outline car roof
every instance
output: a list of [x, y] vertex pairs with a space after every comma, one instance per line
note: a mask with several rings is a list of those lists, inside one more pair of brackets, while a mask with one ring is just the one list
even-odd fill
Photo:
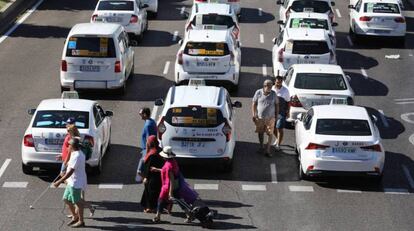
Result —
[[231, 5], [219, 3], [196, 3], [195, 5], [196, 13], [199, 14], [204, 14], [215, 13], [221, 15], [230, 15], [232, 14], [230, 6]]
[[189, 105], [199, 105], [205, 107], [212, 107], [217, 108], [219, 107], [218, 102], [220, 95], [220, 90], [221, 88], [213, 86], [176, 86], [174, 92], [172, 95], [173, 99], [172, 107], [186, 107]]
[[60, 98], [56, 99], [48, 99], [42, 100], [36, 110], [52, 110], [73, 111], [87, 111], [89, 112], [92, 106], [96, 103], [98, 103], [96, 101], [81, 99], [63, 99]]
[[339, 65], [329, 64], [293, 64], [292, 67], [294, 69], [296, 73], [338, 73], [343, 74], [343, 70], [342, 69]]
[[209, 30], [190, 30], [188, 33], [188, 40], [192, 41], [207, 42], [225, 42], [228, 34], [228, 31], [226, 30], [211, 30], [207, 29]]
[[285, 28], [287, 34], [289, 39], [298, 40], [326, 40], [326, 34], [325, 30], [321, 29], [301, 28]]
[[318, 13], [310, 12], [306, 13], [302, 12], [291, 12], [289, 16], [289, 19], [294, 18], [313, 18], [324, 19], [328, 20], [329, 18], [329, 16], [327, 14], [323, 13]]
[[86, 35], [90, 34], [97, 35], [111, 35], [117, 31], [120, 27], [123, 27], [119, 24], [111, 23], [79, 23], [81, 24], [76, 24], [71, 30], [69, 34], [72, 35]]
[[313, 106], [312, 108], [314, 112], [315, 118], [322, 119], [334, 118], [343, 119], [352, 119], [369, 120], [369, 117], [367, 111], [364, 107], [357, 106], [343, 105], [320, 105], [318, 106]]
[[398, 1], [399, 0], [363, 0], [364, 3], [370, 2], [377, 3], [392, 3], [399, 4]]
[[290, 3], [292, 3], [296, 1], [310, 1], [308, 2], [313, 1], [318, 1], [331, 3], [333, 1], [331, 0], [290, 0], [289, 4]]

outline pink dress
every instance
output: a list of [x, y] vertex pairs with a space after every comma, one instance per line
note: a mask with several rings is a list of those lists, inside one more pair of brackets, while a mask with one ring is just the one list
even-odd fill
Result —
[[167, 159], [161, 170], [161, 179], [162, 185], [159, 197], [160, 200], [168, 200], [169, 192], [170, 182], [168, 174], [169, 171], [173, 171], [173, 175], [176, 176], [178, 176], [179, 172], [179, 168], [177, 163], [176, 160], [172, 159]]

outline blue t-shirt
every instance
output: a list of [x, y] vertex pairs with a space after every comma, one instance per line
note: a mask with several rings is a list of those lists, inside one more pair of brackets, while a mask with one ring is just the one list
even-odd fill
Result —
[[146, 120], [145, 121], [142, 131], [141, 138], [141, 148], [143, 151], [144, 156], [146, 154], [145, 149], [146, 151], [146, 142], [148, 137], [152, 135], [157, 135], [157, 131], [156, 122], [152, 119], [150, 118]]

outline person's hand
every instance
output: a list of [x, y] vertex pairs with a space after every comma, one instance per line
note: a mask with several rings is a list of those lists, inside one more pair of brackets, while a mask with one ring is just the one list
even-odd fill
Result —
[[253, 116], [252, 119], [253, 122], [256, 122], [258, 120], [258, 116]]
[[144, 178], [143, 181], [144, 184], [147, 184], [148, 181], [147, 178]]
[[170, 194], [169, 193], [168, 199], [171, 201], [173, 198], [174, 197]]
[[58, 161], [62, 161], [62, 156], [60, 155], [58, 155], [54, 158]]
[[150, 167], [150, 171], [153, 172], [157, 172], [160, 170], [154, 167]]
[[60, 181], [57, 181], [53, 183], [53, 186], [56, 188], [58, 188], [61, 183]]

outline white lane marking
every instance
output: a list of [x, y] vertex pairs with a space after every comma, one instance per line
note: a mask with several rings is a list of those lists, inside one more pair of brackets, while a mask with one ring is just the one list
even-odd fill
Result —
[[408, 101], [406, 102], [397, 102], [395, 103], [399, 105], [410, 104], [414, 104], [414, 101]]
[[264, 64], [262, 66], [262, 73], [263, 77], [266, 77], [267, 75], [267, 66], [268, 65]]
[[378, 110], [380, 114], [381, 120], [384, 125], [385, 128], [388, 128], [389, 126], [389, 124], [387, 120], [383, 111], [384, 110]]
[[403, 194], [405, 195], [410, 194], [408, 190], [409, 189], [401, 188], [384, 188], [383, 190], [385, 194]]
[[353, 46], [354, 45], [352, 41], [352, 40], [349, 35], [346, 37], [348, 42], [350, 46]]
[[165, 76], [168, 72], [170, 64], [170, 61], [167, 61], [165, 64], [163, 72], [163, 73]]
[[30, 10], [26, 11], [26, 13], [16, 22], [14, 26], [7, 31], [4, 35], [0, 37], [0, 44], [7, 38], [8, 38], [10, 34], [14, 32], [18, 27], [19, 26], [36, 10], [43, 1], [44, 0], [39, 0]]
[[395, 99], [393, 100], [398, 102], [399, 101], [413, 101], [414, 99], [414, 98], [401, 98], [399, 99]]
[[259, 36], [260, 43], [264, 43], [264, 36], [265, 35], [261, 34]]
[[261, 16], [262, 16], [263, 12], [263, 9], [262, 8], [258, 8], [258, 15]]
[[337, 192], [340, 193], [362, 193], [362, 191], [358, 190], [344, 190], [338, 189]]
[[414, 145], [414, 134], [412, 134], [409, 138], [410, 143], [413, 145]]
[[368, 79], [368, 75], [365, 69], [363, 68], [361, 68], [361, 72], [365, 79]]
[[4, 182], [3, 186], [1, 187], [6, 188], [26, 188], [28, 184], [28, 182]]
[[405, 113], [400, 116], [403, 121], [404, 119], [404, 121], [409, 123], [414, 124], [414, 120], [410, 119], [410, 116], [414, 116], [414, 113], [412, 112], [408, 113]]
[[177, 40], [178, 34], [180, 32], [176, 31], [175, 31], [173, 35], [172, 41], [175, 42]]
[[12, 159], [7, 158], [9, 159], [6, 159], [0, 169], [0, 178], [1, 178], [9, 164], [10, 164], [11, 160]]
[[342, 17], [340, 12], [338, 8], [334, 10], [336, 11], [338, 17], [341, 18]]
[[184, 6], [183, 6], [180, 11], [181, 16], [183, 13], [184, 15], [185, 7]]
[[272, 183], [278, 183], [277, 178], [277, 173], [276, 166], [273, 162], [270, 166], [271, 170], [271, 177]]
[[313, 186], [295, 186], [291, 185], [290, 187], [289, 185], [289, 191], [294, 192], [314, 192]]
[[402, 165], [403, 170], [406, 177], [411, 188], [414, 189], [414, 181], [407, 166], [406, 165]]
[[98, 188], [101, 189], [121, 189], [123, 188], [123, 184], [99, 184]]
[[218, 190], [218, 184], [194, 184], [194, 189], [197, 190]]
[[242, 190], [245, 191], [266, 191], [266, 185], [242, 185]]
[[411, 53], [409, 53], [409, 56], [412, 57], [414, 55]]
[[400, 99], [395, 99], [393, 100], [397, 102], [394, 103], [398, 104], [402, 104], [400, 105], [405, 104], [413, 104], [414, 102], [414, 98], [404, 98]]

